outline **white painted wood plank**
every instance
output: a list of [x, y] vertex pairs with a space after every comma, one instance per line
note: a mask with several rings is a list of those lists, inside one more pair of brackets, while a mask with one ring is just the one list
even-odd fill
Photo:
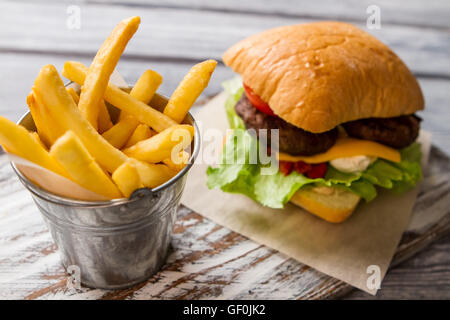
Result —
[[[117, 22], [126, 17], [139, 14], [142, 18], [141, 27], [130, 43], [126, 51], [127, 56], [136, 58], [157, 57], [198, 60], [208, 58], [220, 59], [223, 52], [230, 46], [242, 38], [269, 28], [284, 25], [314, 21], [318, 19], [310, 19], [280, 16], [267, 17], [255, 14], [228, 13], [217, 11], [178, 10], [169, 8], [159, 7], [111, 6], [81, 3], [81, 30], [69, 30], [66, 26], [67, 15], [66, 11], [68, 4], [59, 2], [41, 3], [32, 3], [2, 2], [0, 6], [0, 10], [3, 14], [0, 20], [0, 51], [35, 51], [40, 52], [44, 51], [77, 54], [91, 58]], [[450, 33], [445, 30], [439, 30], [417, 27], [384, 24], [380, 30], [367, 30], [382, 41], [391, 46], [413, 71], [421, 73], [432, 73], [450, 76]], [[361, 27], [365, 28], [365, 24], [357, 23]]]
[[[269, 17], [275, 16], [303, 17], [337, 19], [365, 22], [368, 16], [366, 11], [369, 5], [377, 5], [381, 11], [382, 23], [418, 25], [439, 28], [449, 28], [448, 18], [450, 10], [450, 3], [445, 0], [410, 0], [406, 2], [399, 0], [379, 0], [375, 2], [371, 0], [343, 0], [339, 1], [331, 0], [312, 1], [306, 0], [285, 0], [281, 1], [265, 0], [216, 0], [212, 1], [198, 0], [123, 0], [87, 0], [88, 3], [101, 3], [109, 6], [114, 5], [150, 8], [155, 7], [171, 8], [181, 10], [218, 11], [232, 13], [241, 13], [265, 15]], [[37, 0], [41, 2], [51, 2], [48, 0]], [[50, 0], [54, 2], [60, 0]]]

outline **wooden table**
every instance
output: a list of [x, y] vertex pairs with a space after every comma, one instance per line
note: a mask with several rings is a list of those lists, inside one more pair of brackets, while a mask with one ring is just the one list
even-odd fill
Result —
[[[246, 36], [274, 26], [322, 20], [339, 20], [352, 22], [373, 34], [393, 48], [407, 64], [418, 78], [426, 99], [426, 110], [420, 114], [424, 119], [422, 127], [433, 133], [433, 143], [450, 155], [450, 107], [450, 1], [425, 1], [416, 0], [407, 2], [380, 0], [376, 2], [381, 11], [381, 30], [367, 30], [366, 25], [367, 7], [374, 2], [351, 0], [336, 2], [330, 0], [322, 1], [273, 1], [269, 0], [249, 1], [225, 0], [206, 1], [192, 0], [177, 1], [173, 0], [161, 1], [152, 0], [112, 1], [101, 0], [93, 1], [23, 1], [1, 1], [0, 6], [0, 69], [2, 73], [0, 91], [0, 114], [14, 120], [27, 111], [25, 98], [40, 68], [47, 63], [55, 64], [59, 70], [65, 60], [78, 60], [88, 64], [106, 36], [119, 20], [132, 15], [139, 15], [142, 19], [141, 28], [129, 45], [117, 68], [129, 83], [133, 83], [144, 69], [155, 69], [165, 77], [160, 91], [168, 96], [192, 64], [206, 58], [220, 59], [222, 52], [232, 44]], [[450, 236], [432, 244], [415, 256], [390, 270], [376, 298], [450, 298]], [[220, 83], [232, 76], [232, 72], [220, 63], [204, 96], [211, 96], [221, 91]], [[67, 28], [67, 22], [71, 14], [67, 11], [80, 9], [81, 29]], [[40, 217], [36, 221], [37, 237], [46, 238], [48, 234]], [[370, 298], [362, 292], [354, 291], [344, 297], [349, 299]], [[257, 253], [270, 255], [271, 249], [255, 247]], [[3, 290], [0, 283], [0, 298], [6, 298], [14, 296]], [[52, 288], [45, 292], [37, 292], [27, 298], [44, 297]], [[21, 272], [29, 272], [19, 267], [10, 271], [12, 277]], [[49, 242], [47, 247], [38, 250], [51, 252], [56, 249]], [[10, 250], [16, 250], [19, 256], [24, 247], [11, 245]], [[0, 246], [9, 239], [0, 232]], [[117, 298], [130, 296], [123, 292], [109, 297]], [[54, 276], [63, 270], [48, 270]], [[240, 235], [233, 235], [228, 241], [235, 241]], [[187, 213], [182, 211], [179, 219], [185, 219]], [[0, 249], [0, 273], [3, 258]], [[108, 296], [91, 294], [91, 298]], [[28, 285], [35, 285], [44, 278]]]

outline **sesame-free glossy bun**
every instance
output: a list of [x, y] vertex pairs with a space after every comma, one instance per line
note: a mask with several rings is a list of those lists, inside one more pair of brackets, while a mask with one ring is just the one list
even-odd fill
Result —
[[268, 104], [277, 115], [288, 122], [310, 132], [318, 133], [330, 130], [342, 123], [358, 119], [376, 117], [384, 118], [410, 114], [424, 108], [423, 96], [417, 81], [403, 62], [385, 45], [369, 34], [350, 24], [338, 22], [317, 22], [276, 28], [254, 35], [239, 42], [226, 51], [223, 56], [223, 61], [236, 72], [242, 75], [243, 81]]

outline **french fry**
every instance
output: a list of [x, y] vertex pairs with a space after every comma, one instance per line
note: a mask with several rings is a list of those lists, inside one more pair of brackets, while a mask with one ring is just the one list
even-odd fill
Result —
[[190, 125], [177, 125], [167, 129], [160, 133], [148, 139], [139, 142], [133, 146], [123, 150], [124, 153], [129, 156], [137, 159], [153, 163], [157, 163], [172, 156], [172, 150], [177, 148], [183, 149], [190, 145], [194, 134], [194, 127]]
[[145, 140], [156, 134], [156, 132], [155, 132], [148, 127], [148, 125], [144, 124], [139, 124], [128, 140], [124, 147], [124, 148], [128, 148], [134, 145], [138, 142], [144, 140]]
[[[112, 135], [108, 132], [104, 137], [117, 148], [122, 148], [126, 142], [128, 140], [139, 124], [139, 121], [134, 116], [130, 115], [125, 112], [121, 112], [120, 115], [119, 120], [114, 127], [120, 127], [120, 130], [115, 130], [112, 128], [108, 131], [113, 131]], [[130, 93], [131, 96], [147, 104], [153, 96], [155, 92], [162, 80], [162, 77], [154, 71], [146, 70], [151, 72], [145, 72], [139, 79], [137, 83], [133, 88]]]
[[37, 134], [39, 133], [34, 131], [32, 132], [30, 131], [32, 138], [44, 148], [44, 150], [48, 151], [48, 148], [47, 147], [40, 138], [39, 134]]
[[64, 88], [63, 83], [56, 70], [53, 65], [47, 65], [42, 68], [35, 82], [34, 88], [37, 94], [43, 96], [43, 98], [53, 112], [52, 116], [60, 125], [74, 132], [80, 139], [89, 152], [96, 160], [100, 165], [110, 172], [114, 172], [120, 165], [127, 161], [132, 161], [135, 165], [145, 187], [153, 188], [158, 186], [172, 177], [176, 173], [165, 165], [155, 165], [129, 158], [119, 150], [115, 148], [104, 139], [81, 114], [70, 96]]
[[32, 90], [35, 102], [40, 113], [42, 117], [45, 128], [45, 130], [50, 138], [50, 144], [47, 145], [50, 147], [59, 137], [63, 135], [66, 131], [59, 123], [52, 118], [49, 108], [45, 104], [40, 97], [35, 94], [34, 90]]
[[103, 98], [102, 100], [101, 98], [100, 105], [100, 106], [98, 118], [98, 133], [102, 133], [110, 129], [113, 125], [106, 105]]
[[72, 130], [80, 139], [89, 152], [101, 166], [111, 173], [115, 171], [120, 165], [128, 160], [127, 156], [107, 142], [83, 116], [68, 93], [65, 89], [63, 83], [54, 66], [48, 65], [43, 67], [35, 81], [33, 89], [35, 96], [39, 97], [51, 112], [51, 116], [55, 122], [66, 130]]
[[137, 170], [134, 165], [130, 162], [126, 162], [117, 168], [114, 172], [112, 176], [113, 181], [114, 181], [124, 196], [128, 198], [136, 189], [143, 188], [144, 186], [141, 181], [140, 177]]
[[134, 164], [139, 173], [141, 180], [145, 187], [154, 188], [164, 183], [173, 177], [177, 172], [169, 168], [163, 164], [153, 164], [145, 162], [130, 158], [130, 163]]
[[81, 91], [79, 104], [78, 105], [82, 113], [96, 130], [98, 127], [98, 119], [100, 104], [108, 84], [110, 76], [114, 70], [120, 57], [124, 50], [128, 42], [137, 30], [140, 23], [140, 17], [131, 17], [120, 22], [113, 30], [110, 35], [101, 46], [96, 55], [87, 72], [86, 79]]
[[[113, 125], [106, 105], [103, 99], [102, 100], [101, 98], [100, 103], [98, 118], [98, 133], [102, 133], [110, 129]], [[67, 92], [71, 95], [74, 100], [74, 102], [78, 105], [80, 99], [78, 94], [72, 87], [68, 87], [70, 88], [67, 88]]]
[[78, 93], [73, 89], [75, 88], [70, 87], [65, 89], [67, 90], [66, 91], [70, 94], [73, 99], [76, 105], [77, 104], [78, 106], [79, 100], [80, 99]]
[[64, 135], [59, 138], [53, 145], [50, 150], [50, 155], [60, 163], [64, 167], [71, 177], [73, 181], [77, 183], [81, 186], [96, 193], [104, 196], [110, 199], [121, 198], [122, 194], [110, 178], [95, 161], [84, 146], [79, 138], [71, 131], [67, 131]]
[[40, 144], [36, 140], [27, 129], [19, 125], [17, 125], [11, 121], [5, 118], [0, 116], [0, 144], [4, 147], [6, 151], [28, 160], [64, 177], [69, 178], [68, 174], [62, 166], [58, 164]]
[[207, 86], [214, 70], [217, 64], [216, 60], [207, 60], [193, 66], [180, 83], [171, 96], [164, 110], [164, 114], [168, 116], [178, 123], [181, 123], [196, 100]]
[[[110, 83], [107, 88], [105, 94], [105, 100], [125, 112], [135, 117], [139, 122], [147, 124], [156, 131], [160, 132], [168, 128], [177, 124], [174, 120], [142, 102]], [[65, 77], [81, 85], [83, 85], [87, 71], [87, 69], [82, 63], [67, 61], [64, 65], [63, 74]]]
[[177, 172], [182, 170], [185, 167], [189, 160], [189, 155], [186, 151], [182, 151], [178, 153], [176, 158], [174, 159], [171, 157], [163, 160], [164, 165], [165, 164], [171, 169]]
[[[136, 83], [132, 89], [130, 95], [146, 104], [148, 104], [158, 89], [162, 82], [162, 76], [155, 71], [151, 70], [146, 70], [141, 76]], [[128, 115], [125, 111], [120, 113], [119, 121]]]
[[27, 96], [27, 103], [29, 107], [35, 126], [37, 130], [38, 134], [42, 140], [41, 141], [48, 147], [54, 142], [50, 132], [48, 130], [49, 128], [47, 124], [41, 109], [38, 107], [34, 96], [32, 92]]
[[[183, 151], [192, 141], [195, 129], [192, 125], [179, 124], [183, 119], [194, 102], [208, 83], [216, 64], [213, 60], [206, 61], [193, 67], [176, 89], [164, 111], [157, 110], [148, 105], [162, 82], [162, 77], [156, 71], [146, 70], [129, 93], [108, 82], [127, 44], [140, 24], [140, 17], [131, 17], [120, 22], [101, 46], [89, 68], [78, 62], [65, 62], [63, 75], [82, 86], [80, 95], [72, 88], [65, 88], [62, 80], [53, 65], [44, 66], [40, 71], [28, 96], [27, 101], [36, 126], [36, 132], [30, 131], [0, 116], [0, 143], [7, 151], [22, 157], [69, 179], [87, 189], [111, 199], [129, 197], [134, 190], [144, 187], [153, 188], [160, 186], [176, 175], [188, 162], [189, 154]], [[121, 110], [117, 123], [114, 126], [105, 101]]]
[[107, 131], [102, 134], [103, 138], [104, 138], [112, 145], [116, 148], [121, 149], [125, 144], [128, 140], [133, 132], [134, 128], [136, 128], [136, 121], [133, 117], [129, 116], [120, 121]]
[[82, 86], [84, 83], [88, 69], [83, 63], [74, 61], [66, 61], [63, 66], [62, 75], [66, 78]]

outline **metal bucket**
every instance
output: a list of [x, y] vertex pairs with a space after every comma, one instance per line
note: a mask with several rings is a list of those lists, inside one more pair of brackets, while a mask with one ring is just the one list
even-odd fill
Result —
[[[188, 165], [169, 181], [152, 190], [146, 188], [135, 191], [129, 199], [119, 199], [108, 201], [82, 201], [65, 198], [46, 191], [26, 178], [12, 162], [12, 167], [25, 187], [29, 190], [45, 221], [60, 252], [62, 263], [67, 270], [79, 270], [81, 284], [90, 287], [108, 289], [126, 288], [147, 279], [159, 270], [166, 260], [177, 210], [188, 172], [194, 162], [200, 147], [200, 137], [198, 128], [192, 116], [189, 113], [184, 122], [194, 125], [196, 133], [191, 147], [191, 155]], [[31, 114], [27, 113], [18, 122], [28, 129], [35, 130]], [[150, 104], [160, 108], [164, 106], [168, 99], [157, 95]]]

